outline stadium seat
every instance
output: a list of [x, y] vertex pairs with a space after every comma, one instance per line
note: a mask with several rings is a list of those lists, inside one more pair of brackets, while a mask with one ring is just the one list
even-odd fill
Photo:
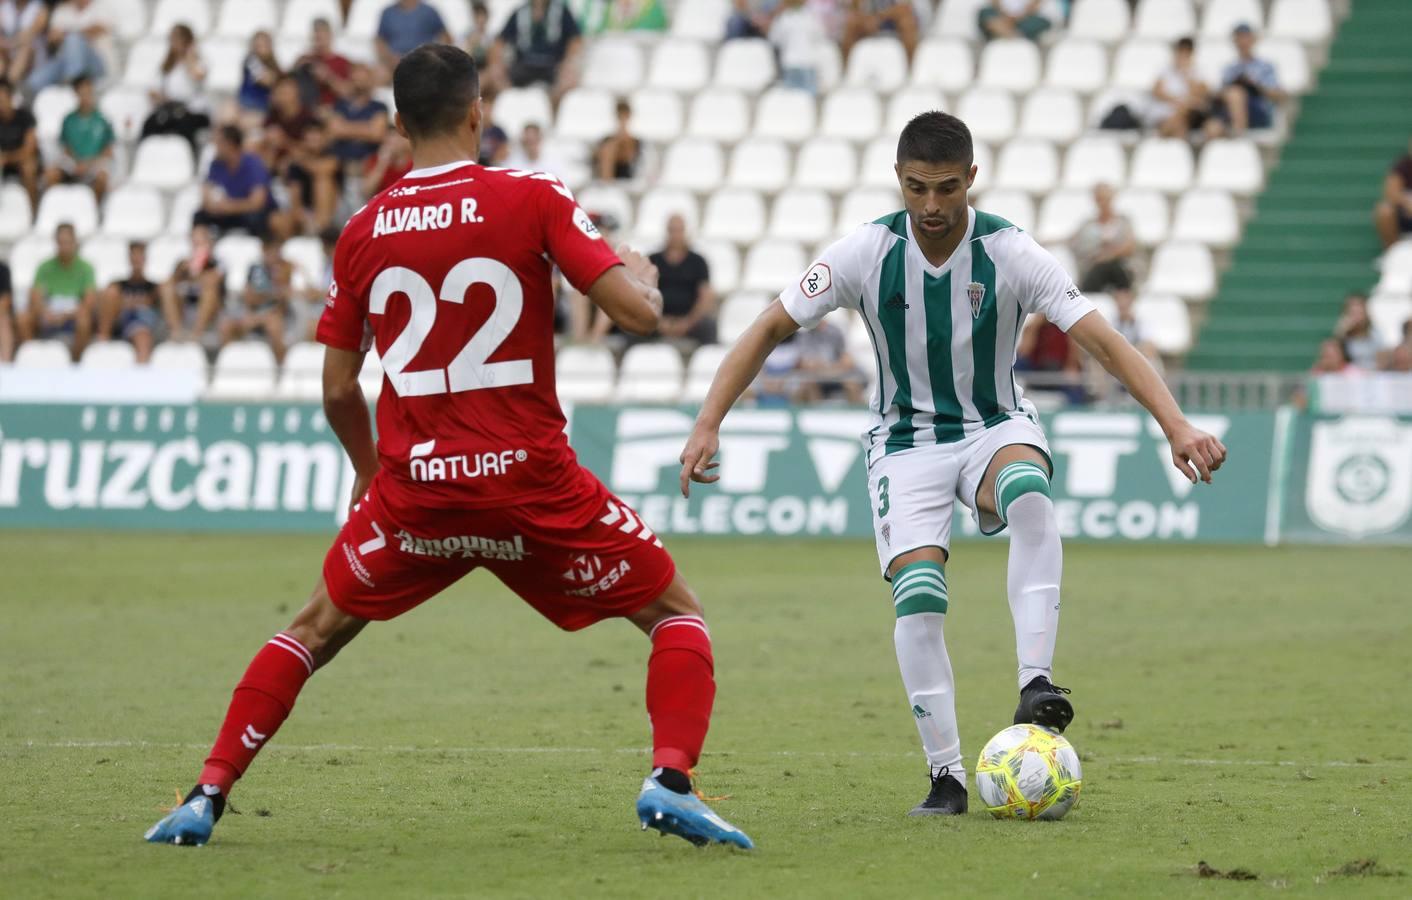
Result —
[[[523, 88], [510, 88], [498, 94], [494, 102], [494, 121], [513, 139], [518, 139], [525, 125], [534, 123], [547, 131], [554, 122], [553, 111], [547, 90], [538, 84]], [[561, 130], [555, 133], [564, 136]]]
[[221, 348], [217, 355], [211, 380], [205, 394], [208, 399], [263, 399], [275, 391], [277, 369], [274, 355], [269, 345], [262, 341], [234, 341]]
[[981, 86], [1002, 89], [1023, 94], [1033, 89], [1039, 83], [1042, 67], [1041, 55], [1035, 43], [1025, 38], [995, 39], [986, 44], [981, 54], [980, 65], [977, 81]]
[[711, 57], [706, 45], [697, 40], [670, 38], [657, 42], [650, 59], [646, 83], [651, 87], [691, 94], [698, 92], [709, 83]]
[[912, 118], [924, 112], [939, 110], [945, 110], [948, 106], [946, 99], [940, 91], [932, 87], [916, 86], [908, 86], [897, 91], [888, 102], [883, 129], [883, 134], [898, 134]]
[[737, 144], [732, 152], [728, 167], [727, 184], [731, 186], [773, 192], [782, 188], [789, 182], [791, 163], [789, 150], [783, 142], [770, 139], [750, 138]]
[[1077, 281], [1079, 277], [1078, 264], [1073, 252], [1067, 244], [1056, 243], [1044, 247], [1052, 255], [1071, 279]]
[[161, 78], [160, 66], [164, 58], [168, 42], [166, 36], [142, 38], [128, 48], [125, 67], [123, 73], [123, 84], [129, 87], [147, 90], [155, 89], [159, 85]]
[[106, 88], [99, 99], [99, 109], [112, 125], [118, 140], [129, 143], [134, 142], [139, 138], [142, 126], [151, 111], [151, 102], [146, 90], [122, 86]]
[[44, 88], [35, 95], [31, 104], [31, 111], [36, 121], [36, 133], [41, 145], [56, 144], [59, 139], [64, 118], [77, 107], [77, 97], [73, 89], [67, 85], [56, 84]]
[[1177, 202], [1172, 229], [1172, 239], [1176, 241], [1195, 241], [1214, 247], [1226, 248], [1235, 244], [1240, 234], [1240, 220], [1236, 205], [1230, 194], [1223, 190], [1200, 189], [1182, 193]]
[[975, 138], [991, 142], [999, 142], [1009, 139], [1016, 131], [1016, 111], [1014, 98], [1009, 92], [995, 88], [978, 87], [967, 91], [959, 97], [956, 114], [966, 122]]
[[1142, 93], [1143, 98], [1147, 97], [1160, 74], [1170, 65], [1172, 53], [1169, 43], [1158, 40], [1144, 39], [1135, 39], [1124, 42], [1116, 52], [1109, 84], [1113, 87], [1127, 89]]
[[1412, 299], [1404, 294], [1376, 294], [1369, 300], [1369, 315], [1373, 323], [1374, 332], [1384, 346], [1394, 346], [1403, 340], [1402, 330], [1406, 322], [1412, 318]]
[[235, 38], [246, 40], [257, 31], [263, 30], [274, 36], [279, 24], [279, 9], [275, 0], [223, 0], [216, 21], [214, 32], [216, 36]]
[[176, 266], [190, 255], [191, 245], [188, 236], [167, 234], [159, 237], [148, 245], [147, 260], [148, 276], [155, 281], [160, 281], [170, 277]]
[[[332, 25], [335, 31], [341, 30], [342, 12], [338, 0], [285, 0], [283, 14], [279, 28], [279, 37], [307, 42], [312, 32], [313, 22], [319, 18], [327, 19]], [[229, 4], [239, 0], [227, 0]]]
[[150, 0], [105, 0], [104, 4], [111, 17], [116, 35], [126, 42], [131, 42], [147, 34], [147, 13], [151, 4]]
[[621, 403], [671, 403], [677, 401], [682, 390], [683, 366], [680, 352], [670, 344], [646, 343], [633, 345], [624, 353], [619, 370], [615, 397]]
[[1240, 139], [1217, 139], [1209, 142], [1202, 148], [1197, 175], [1197, 185], [1204, 188], [1215, 188], [1243, 195], [1251, 195], [1263, 188], [1264, 178], [1263, 167], [1258, 149], [1252, 141]]
[[596, 142], [609, 134], [615, 126], [614, 98], [609, 92], [580, 86], [567, 92], [560, 103], [555, 129], [558, 136]]
[[704, 193], [719, 185], [724, 180], [725, 168], [724, 156], [718, 143], [698, 138], [680, 138], [667, 148], [659, 177], [659, 184]]
[[702, 225], [702, 234], [707, 238], [745, 244], [759, 239], [764, 235], [766, 222], [766, 210], [764, 201], [759, 193], [753, 189], [733, 187], [713, 191], [707, 199]]
[[1059, 158], [1052, 144], [1046, 141], [1022, 138], [1009, 141], [1001, 150], [996, 168], [995, 187], [1026, 191], [1032, 194], [1041, 194], [1050, 190], [1057, 185], [1059, 178]]
[[193, 217], [199, 209], [202, 201], [200, 184], [190, 184], [178, 191], [173, 197], [170, 215], [167, 221], [166, 233], [183, 237], [189, 236], [193, 225]]
[[320, 284], [324, 277], [328, 262], [320, 239], [313, 237], [294, 237], [286, 240], [281, 247], [281, 256], [294, 265], [294, 277], [297, 283], [302, 280], [306, 286], [315, 284], [321, 289], [326, 288], [327, 284]]
[[766, 240], [750, 246], [746, 255], [741, 285], [744, 290], [768, 292], [772, 295], [777, 293], [786, 285], [799, 278], [808, 262], [803, 248], [794, 242], [773, 240]]
[[1063, 88], [1090, 95], [1108, 84], [1108, 58], [1104, 47], [1096, 41], [1070, 38], [1061, 40], [1051, 47], [1047, 55], [1045, 86]]
[[131, 270], [128, 251], [128, 241], [110, 234], [96, 234], [83, 242], [80, 248], [80, 257], [91, 264], [94, 270], [96, 283], [100, 292], [114, 281], [128, 276]]
[[834, 219], [834, 210], [828, 195], [823, 191], [804, 188], [791, 188], [780, 193], [773, 204], [768, 229], [770, 238], [796, 241], [811, 244], [826, 240], [831, 236]]
[[[994, 159], [990, 144], [983, 140], [974, 140], [973, 145], [973, 164], [978, 171], [971, 189], [976, 192], [982, 192], [990, 187], [994, 176]], [[892, 181], [893, 186], [897, 184], [895, 172]]]
[[103, 229], [105, 233], [119, 237], [134, 240], [151, 240], [163, 231], [166, 224], [166, 212], [161, 193], [154, 188], [132, 184], [119, 187], [109, 192], [103, 203]]
[[13, 183], [5, 183], [0, 189], [0, 242], [12, 243], [31, 232], [33, 212], [28, 194], [21, 184]]
[[674, 37], [685, 38], [713, 43], [721, 41], [725, 33], [726, 23], [731, 11], [731, 0], [693, 0], [693, 2], [679, 4], [671, 17], [671, 33]]
[[895, 171], [897, 138], [883, 136], [874, 139], [865, 146], [860, 169], [859, 184], [864, 187], [897, 189], [897, 177]]
[[728, 344], [719, 343], [699, 346], [692, 354], [687, 366], [686, 378], [681, 401], [688, 403], [701, 403], [705, 399], [719, 366], [730, 349]]
[[1139, 144], [1134, 152], [1130, 182], [1133, 187], [1149, 188], [1170, 193], [1180, 192], [1191, 186], [1193, 179], [1194, 162], [1190, 144], [1185, 140], [1174, 138], [1146, 138]]
[[717, 54], [713, 84], [719, 87], [739, 90], [753, 94], [762, 91], [776, 80], [777, 75], [774, 50], [769, 42], [760, 38], [745, 38], [724, 42]]
[[157, 0], [147, 32], [151, 35], [165, 38], [173, 25], [184, 24], [191, 28], [198, 40], [211, 33], [214, 20], [213, 10], [214, 0]]
[[974, 86], [975, 65], [973, 53], [969, 40], [945, 39], [928, 39], [919, 43], [912, 62], [910, 82], [916, 86], [937, 88], [950, 94], [960, 92]]
[[164, 341], [155, 346], [149, 365], [154, 369], [185, 371], [198, 373], [204, 378], [208, 367], [205, 353], [199, 344], [192, 342], [180, 342]]
[[756, 104], [753, 134], [758, 137], [772, 138], [792, 142], [801, 142], [816, 135], [816, 106], [814, 98], [805, 92], [786, 88], [771, 88], [761, 95]]
[[[750, 127], [750, 106], [744, 94], [735, 90], [705, 88], [693, 98], [688, 114], [686, 135], [732, 143], [744, 138]], [[809, 101], [810, 116], [809, 122], [812, 129], [812, 101]]]
[[68, 223], [73, 225], [79, 238], [83, 239], [97, 231], [99, 217], [97, 203], [92, 189], [86, 185], [80, 184], [67, 185], [59, 184], [42, 193], [33, 228], [39, 234], [50, 235], [59, 224]]
[[840, 236], [851, 232], [858, 227], [902, 208], [902, 202], [894, 181], [892, 189], [869, 187], [855, 188], [844, 195], [840, 203], [835, 233]]
[[857, 183], [858, 167], [858, 157], [853, 145], [849, 142], [841, 139], [820, 138], [802, 145], [795, 167], [795, 184], [801, 187], [822, 189], [837, 192], [845, 190]]
[[1320, 44], [1329, 40], [1332, 34], [1333, 24], [1328, 0], [1274, 0], [1271, 10], [1268, 30], [1271, 36], [1289, 38], [1308, 44]]
[[901, 87], [907, 78], [909, 69], [905, 51], [895, 36], [878, 36], [861, 39], [851, 48], [843, 83], [850, 87], [864, 87], [882, 93], [891, 93]]
[[1197, 21], [1191, 0], [1139, 0], [1133, 22], [1133, 31], [1139, 37], [1171, 42], [1183, 36], [1193, 35], [1196, 31]]
[[1401, 288], [1400, 293], [1412, 293], [1412, 238], [1405, 238], [1395, 243], [1383, 253], [1377, 264], [1384, 278], [1395, 281], [1408, 281]]
[[157, 135], [143, 139], [137, 147], [130, 177], [131, 183], [166, 190], [176, 190], [189, 184], [195, 179], [196, 173], [190, 145], [185, 139], [177, 135]]
[[357, 39], [360, 43], [369, 44], [377, 32], [382, 11], [388, 6], [388, 0], [353, 0], [344, 21], [343, 36], [350, 39]]
[[634, 220], [634, 212], [632, 202], [626, 190], [614, 184], [595, 182], [577, 193], [577, 201], [582, 208], [591, 213], [608, 214], [617, 220], [618, 230], [625, 235], [631, 233]]
[[615, 385], [616, 367], [612, 353], [605, 347], [594, 345], [571, 345], [560, 350], [556, 357], [556, 381], [557, 393], [561, 401], [606, 403], [612, 400]]
[[694, 249], [707, 261], [710, 274], [710, 283], [714, 291], [719, 295], [734, 291], [739, 285], [741, 264], [740, 254], [735, 244], [729, 241], [702, 238], [693, 242]]
[[1206, 300], [1214, 293], [1216, 282], [1214, 266], [1210, 251], [1206, 246], [1198, 243], [1167, 242], [1157, 248], [1153, 256], [1146, 288], [1154, 293], [1174, 294], [1190, 300]]
[[[734, 344], [744, 332], [766, 308], [771, 301], [772, 295], [745, 292], [734, 294], [726, 298], [721, 306], [717, 321], [718, 341], [726, 345]], [[795, 272], [795, 278], [801, 273]]]
[[222, 94], [234, 94], [239, 90], [243, 77], [244, 60], [248, 52], [248, 39], [229, 37], [212, 37], [202, 42], [201, 50], [202, 60], [208, 71], [205, 86], [207, 90]]
[[1267, 58], [1275, 67], [1282, 88], [1290, 93], [1299, 94], [1307, 92], [1312, 87], [1313, 82], [1308, 53], [1303, 45], [1295, 40], [1287, 38], [1267, 38], [1257, 45], [1255, 52], [1258, 57]]
[[1116, 210], [1130, 219], [1138, 243], [1148, 247], [1156, 246], [1168, 239], [1170, 228], [1170, 214], [1168, 201], [1165, 195], [1157, 191], [1145, 189], [1127, 189], [1118, 192], [1114, 204]]
[[880, 130], [882, 119], [882, 108], [876, 94], [866, 88], [842, 88], [830, 93], [823, 102], [819, 134], [824, 137], [839, 137], [861, 142], [876, 136]]
[[1192, 330], [1187, 305], [1179, 297], [1154, 294], [1141, 294], [1134, 307], [1134, 315], [1142, 332], [1161, 354], [1168, 356], [1185, 354], [1192, 347]]
[[589, 42], [583, 67], [582, 83], [584, 87], [601, 89], [617, 94], [625, 94], [644, 84], [646, 69], [643, 50], [638, 44], [626, 38], [605, 36]]
[[1036, 219], [1034, 201], [1026, 191], [1010, 189], [993, 189], [983, 194], [975, 204], [976, 209], [998, 216], [1026, 231], [1033, 231]]
[[1065, 88], [1043, 87], [1032, 92], [1026, 97], [1021, 109], [1018, 133], [1020, 137], [1035, 138], [1066, 144], [1077, 138], [1083, 130], [1083, 113], [1078, 95], [1073, 91]]
[[54, 340], [31, 340], [20, 344], [15, 353], [14, 366], [22, 368], [47, 369], [69, 369], [73, 364], [71, 351], [63, 342]]
[[1111, 44], [1125, 39], [1131, 27], [1129, 0], [1075, 0], [1067, 31], [1070, 37], [1089, 39]]
[[1044, 197], [1039, 213], [1035, 234], [1036, 239], [1044, 243], [1065, 242], [1071, 240], [1081, 226], [1095, 216], [1096, 210], [1091, 191], [1080, 189], [1061, 189], [1053, 192]]
[[12, 245], [7, 261], [11, 270], [12, 293], [15, 313], [27, 306], [29, 290], [32, 285], [34, 274], [41, 263], [55, 255], [55, 242], [52, 232], [46, 233], [36, 230], [26, 235]]
[[249, 235], [233, 233], [224, 236], [215, 242], [213, 252], [225, 273], [225, 282], [227, 291], [242, 292], [246, 285], [250, 268], [259, 261], [262, 255], [262, 247], [260, 239]]
[[1236, 59], [1237, 53], [1229, 34], [1220, 38], [1202, 38], [1196, 42], [1194, 65], [1198, 77], [1211, 87], [1216, 88], [1222, 83], [1222, 76], [1225, 68]]
[[435, 7], [440, 15], [453, 43], [459, 44], [469, 32], [472, 21], [470, 6], [465, 0], [428, 0], [429, 4]]
[[324, 348], [322, 344], [306, 341], [301, 341], [290, 346], [286, 352], [276, 391], [278, 397], [294, 400], [315, 400], [322, 398], [322, 374], [324, 358]]
[[979, 10], [990, 2], [988, 0], [946, 0], [940, 6], [932, 25], [932, 34], [961, 38], [968, 41], [975, 41], [981, 36], [978, 21]]
[[1219, 2], [1205, 2], [1202, 12], [1200, 33], [1202, 37], [1221, 38], [1229, 41], [1235, 27], [1239, 24], [1249, 24], [1258, 33], [1263, 30], [1264, 20], [1264, 12], [1260, 0], [1219, 0]]
[[122, 370], [136, 367], [136, 356], [133, 346], [125, 341], [100, 340], [88, 345], [81, 355], [79, 364], [82, 368], [96, 370]]
[[634, 222], [634, 235], [638, 246], [655, 248], [660, 245], [664, 237], [667, 219], [673, 214], [682, 214], [688, 233], [696, 233], [700, 222], [700, 214], [697, 201], [692, 193], [679, 189], [657, 187], [646, 191], [640, 200]]

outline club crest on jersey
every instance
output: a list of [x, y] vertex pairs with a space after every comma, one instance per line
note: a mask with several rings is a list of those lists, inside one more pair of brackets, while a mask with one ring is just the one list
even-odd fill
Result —
[[800, 283], [800, 287], [805, 296], [811, 299], [816, 298], [831, 287], [831, 271], [828, 265], [822, 262], [817, 262], [806, 272]]
[[967, 292], [973, 316], [973, 318], [978, 318], [984, 299], [986, 287], [983, 283], [972, 282], [967, 284]]

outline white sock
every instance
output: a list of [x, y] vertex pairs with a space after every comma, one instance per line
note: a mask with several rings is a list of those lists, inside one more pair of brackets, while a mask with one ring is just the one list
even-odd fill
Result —
[[1003, 514], [1011, 534], [1007, 578], [1007, 591], [1015, 629], [1019, 684], [1022, 689], [1034, 677], [1043, 676], [1051, 680], [1059, 617], [1062, 568], [1062, 549], [1055, 512], [1050, 497], [1043, 493], [1032, 491], [1021, 494], [1010, 502]]
[[948, 601], [943, 567], [933, 562], [917, 562], [904, 567], [893, 576], [892, 587], [897, 618], [894, 635], [899, 666], [911, 709], [933, 775], [945, 766], [964, 786], [966, 782], [954, 705], [954, 678], [944, 639], [943, 624]]

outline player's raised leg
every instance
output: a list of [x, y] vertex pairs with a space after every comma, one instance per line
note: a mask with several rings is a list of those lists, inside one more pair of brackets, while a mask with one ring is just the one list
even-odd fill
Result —
[[150, 842], [195, 846], [206, 843], [223, 812], [232, 787], [287, 718], [302, 687], [315, 670], [328, 663], [368, 622], [349, 615], [334, 606], [321, 577], [310, 600], [289, 627], [273, 636], [254, 657], [237, 686], [214, 745], [194, 786], [178, 808], [154, 825], [144, 836]]
[[1050, 463], [1037, 448], [1026, 444], [1008, 444], [996, 452], [989, 463], [975, 499], [981, 512], [994, 515], [1009, 528], [1011, 534], [1007, 578], [1007, 591], [1015, 629], [1020, 700], [1014, 719], [1016, 724], [1032, 722], [1062, 733], [1074, 717], [1072, 705], [1063, 695], [1069, 692], [1051, 682], [1060, 608], [1060, 583], [1062, 575], [1062, 550], [1056, 515], [1050, 495]]

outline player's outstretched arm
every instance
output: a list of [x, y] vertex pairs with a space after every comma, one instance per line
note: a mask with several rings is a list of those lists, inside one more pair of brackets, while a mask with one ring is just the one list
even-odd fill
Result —
[[590, 301], [605, 312], [612, 321], [625, 331], [636, 336], [649, 336], [658, 329], [662, 307], [662, 296], [657, 288], [658, 270], [650, 261], [624, 244], [616, 249], [623, 265], [608, 269], [589, 287], [588, 296]]
[[717, 371], [680, 460], [683, 465], [680, 477], [680, 486], [683, 496], [689, 496], [690, 482], [713, 483], [720, 478], [711, 471], [717, 467], [714, 457], [719, 448], [718, 430], [726, 414], [757, 376], [765, 360], [777, 345], [798, 330], [799, 326], [777, 298], [757, 317], [724, 358]]
[[1227, 456], [1227, 449], [1217, 438], [1196, 428], [1186, 419], [1162, 378], [1145, 358], [1097, 312], [1090, 312], [1071, 327], [1068, 334], [1126, 387], [1131, 395], [1153, 415], [1170, 443], [1173, 464], [1193, 484], [1199, 479], [1210, 484], [1211, 473], [1220, 468]]
[[326, 419], [347, 452], [354, 467], [355, 480], [351, 503], [356, 503], [366, 492], [379, 464], [367, 404], [358, 377], [362, 369], [365, 353], [346, 350], [327, 346], [322, 376], [323, 388], [323, 406]]

